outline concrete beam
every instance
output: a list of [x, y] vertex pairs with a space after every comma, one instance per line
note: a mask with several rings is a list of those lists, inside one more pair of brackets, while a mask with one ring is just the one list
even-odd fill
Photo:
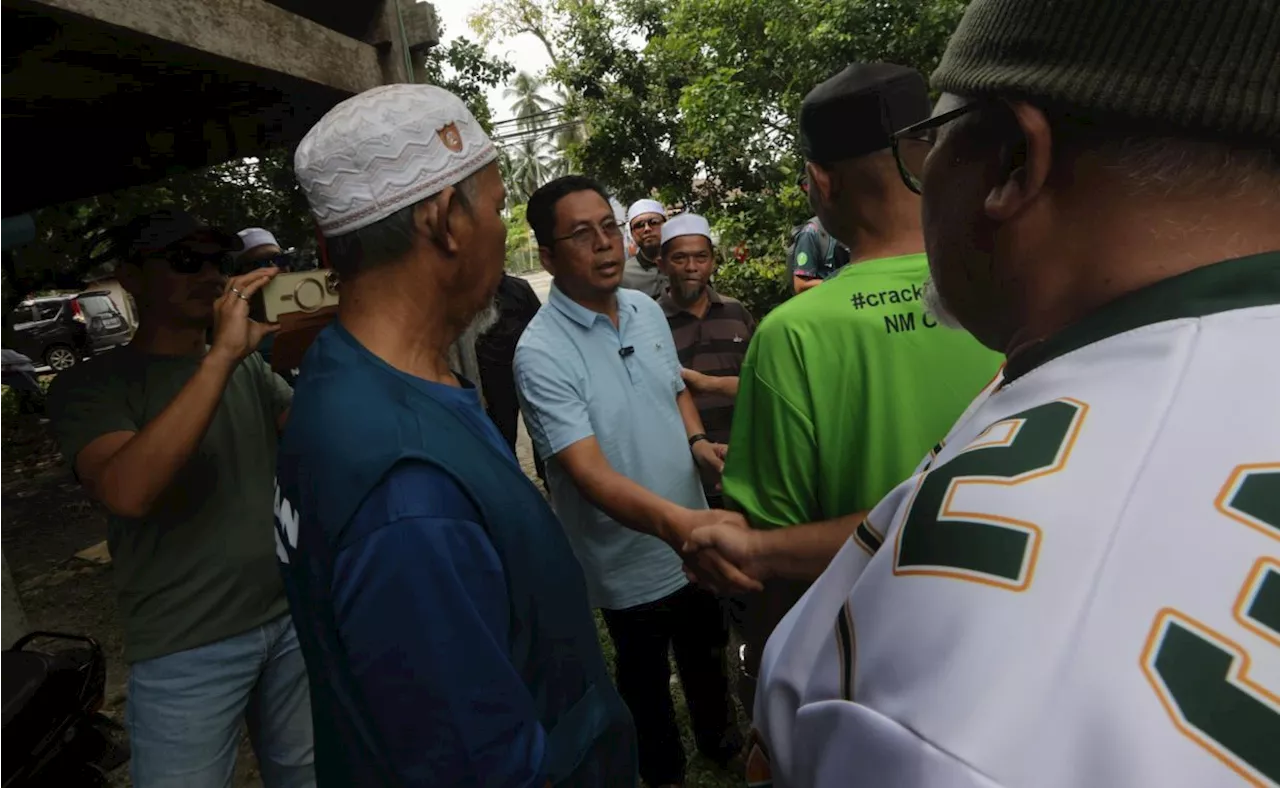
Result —
[[224, 58], [354, 94], [383, 83], [383, 74], [376, 48], [260, 0], [34, 0], [29, 4], [68, 12], [107, 25], [117, 27]]
[[[382, 4], [373, 21], [373, 26], [365, 40], [377, 49], [384, 83], [424, 82], [423, 57], [428, 50], [439, 43], [439, 26], [433, 4], [415, 2], [411, 0], [382, 0]], [[405, 66], [404, 45], [407, 41], [414, 73], [411, 80]]]

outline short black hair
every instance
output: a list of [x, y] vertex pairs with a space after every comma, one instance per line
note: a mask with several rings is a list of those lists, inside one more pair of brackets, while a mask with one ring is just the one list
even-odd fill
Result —
[[404, 207], [370, 225], [337, 236], [324, 239], [329, 266], [343, 279], [351, 279], [362, 273], [394, 261], [409, 253], [413, 247], [413, 222], [415, 210], [422, 200]]
[[553, 243], [555, 220], [555, 208], [559, 201], [570, 194], [583, 191], [594, 191], [609, 203], [609, 196], [604, 186], [594, 179], [581, 175], [568, 175], [553, 180], [537, 189], [528, 200], [526, 216], [539, 245], [549, 247]]
[[[329, 265], [341, 278], [351, 279], [361, 273], [401, 259], [413, 250], [414, 214], [418, 206], [434, 197], [432, 195], [402, 208], [368, 226], [324, 240]], [[477, 172], [455, 184], [454, 198], [467, 212], [471, 212], [477, 193]]]

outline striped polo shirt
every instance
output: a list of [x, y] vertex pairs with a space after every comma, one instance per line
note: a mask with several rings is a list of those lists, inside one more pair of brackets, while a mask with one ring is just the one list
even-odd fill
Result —
[[[705, 315], [700, 318], [677, 305], [668, 291], [658, 299], [671, 329], [678, 357], [683, 367], [711, 376], [738, 376], [755, 326], [754, 319], [740, 302], [730, 297], [721, 295], [708, 286], [709, 305]], [[708, 438], [713, 442], [728, 443], [735, 403], [733, 397], [695, 394], [694, 398]]]

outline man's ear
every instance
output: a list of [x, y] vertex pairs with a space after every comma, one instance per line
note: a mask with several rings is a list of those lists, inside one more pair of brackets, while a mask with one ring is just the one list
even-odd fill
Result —
[[834, 201], [833, 191], [835, 184], [832, 171], [809, 161], [806, 166], [810, 181], [810, 190], [816, 190], [825, 203], [830, 203]]
[[541, 264], [544, 269], [554, 277], [556, 275], [554, 262], [551, 255], [551, 251], [548, 247], [539, 245], [538, 251]]
[[451, 254], [455, 254], [462, 248], [457, 233], [458, 229], [453, 210], [458, 199], [454, 186], [446, 186], [442, 191], [419, 203], [415, 208], [413, 214], [413, 226], [416, 233], [422, 234], [424, 238]]
[[1047, 119], [1040, 109], [1024, 102], [1011, 102], [1007, 108], [1012, 116], [1011, 122], [1002, 125], [1007, 137], [1001, 142], [1001, 157], [998, 181], [986, 197], [984, 204], [985, 212], [992, 219], [1004, 222], [1015, 216], [1044, 191], [1052, 166], [1053, 147], [1052, 132]]

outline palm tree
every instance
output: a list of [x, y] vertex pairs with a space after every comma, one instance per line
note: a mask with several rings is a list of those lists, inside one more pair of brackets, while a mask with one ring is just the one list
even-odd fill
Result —
[[563, 169], [563, 162], [552, 147], [546, 140], [536, 136], [527, 136], [519, 143], [512, 157], [508, 184], [521, 201], [525, 200], [545, 182], [559, 175]]
[[527, 72], [521, 71], [516, 76], [511, 86], [504, 89], [504, 98], [515, 99], [513, 106], [518, 126], [522, 131], [542, 125], [540, 121], [546, 111], [554, 106], [554, 102], [541, 94], [546, 84], [542, 79]]

